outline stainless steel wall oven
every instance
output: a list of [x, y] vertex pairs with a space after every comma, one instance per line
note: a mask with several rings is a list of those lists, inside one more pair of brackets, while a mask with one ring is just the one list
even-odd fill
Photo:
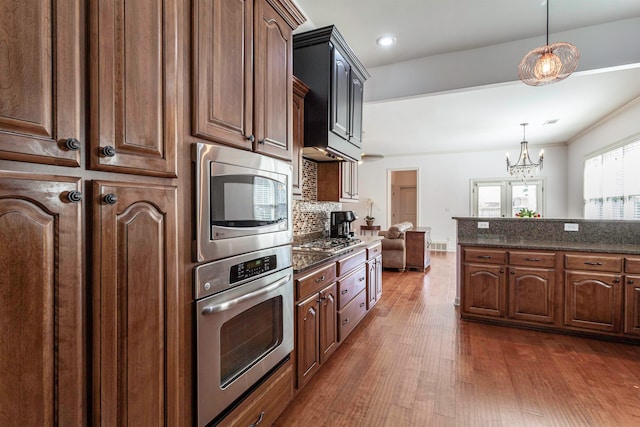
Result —
[[242, 150], [212, 145], [198, 143], [193, 145], [193, 157], [195, 164], [195, 200], [196, 222], [194, 254], [195, 261], [211, 261], [257, 250], [291, 243], [293, 237], [291, 207], [292, 200], [291, 189], [292, 165], [266, 156]]
[[194, 271], [196, 292], [197, 376], [197, 425], [203, 426], [219, 418], [228, 407], [241, 398], [257, 383], [288, 357], [293, 348], [294, 330], [292, 250], [290, 244], [227, 258], [196, 267]]

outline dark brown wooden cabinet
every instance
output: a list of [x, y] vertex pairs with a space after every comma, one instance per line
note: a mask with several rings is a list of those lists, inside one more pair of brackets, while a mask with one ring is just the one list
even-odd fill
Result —
[[554, 269], [541, 269], [525, 267], [509, 267], [508, 284], [508, 318], [541, 323], [554, 323], [555, 319], [555, 295], [556, 289]]
[[93, 323], [92, 331], [93, 347], [92, 411], [96, 425], [178, 425], [180, 378], [179, 356], [180, 349], [178, 321], [180, 317], [178, 274], [176, 188], [168, 186], [95, 181], [93, 185], [94, 221], [92, 305]]
[[303, 175], [302, 171], [303, 163], [304, 131], [304, 99], [309, 90], [306, 85], [294, 76], [293, 79], [293, 133], [292, 156], [292, 165], [293, 169], [292, 176], [292, 196], [297, 197], [302, 196], [302, 183]]
[[621, 273], [602, 273], [571, 271], [565, 271], [565, 325], [577, 328], [589, 330], [611, 332], [615, 333], [621, 331], [622, 300], [622, 292]]
[[337, 327], [336, 323], [337, 309], [337, 286], [334, 282], [299, 303], [296, 308], [297, 328], [297, 338], [296, 343], [297, 353], [298, 375], [297, 382], [298, 388], [302, 388], [335, 350], [337, 346]]
[[288, 0], [253, 0], [231, 2], [219, 0], [212, 1], [196, 0], [193, 7], [193, 84], [192, 123], [194, 135], [208, 140], [258, 152], [291, 161], [292, 151], [292, 32], [304, 19]]
[[431, 239], [430, 234], [432, 230], [428, 227], [418, 227], [405, 232], [406, 254], [406, 267], [409, 269], [418, 269], [423, 271], [430, 266], [430, 251]]
[[0, 388], [0, 425], [85, 425], [87, 420], [86, 400], [85, 301], [86, 296], [82, 272], [82, 259], [81, 204], [77, 200], [81, 187], [79, 178], [26, 174], [0, 171], [0, 290], [0, 372], [2, 378]]
[[82, 98], [81, 83], [84, 70], [81, 63], [81, 0], [62, 0], [54, 2], [41, 0], [23, 1], [2, 0], [0, 18], [0, 43], [3, 58], [0, 62], [0, 159], [4, 159], [70, 166], [80, 166], [80, 149], [84, 144], [82, 130]]
[[371, 309], [379, 300], [382, 296], [382, 258], [381, 253], [382, 249], [380, 241], [376, 241], [367, 247], [367, 274], [366, 278], [367, 286], [367, 310]]
[[640, 275], [626, 275], [625, 306], [624, 310], [625, 314], [625, 326], [624, 333], [640, 337]]
[[358, 166], [357, 162], [321, 162], [317, 164], [317, 201], [348, 202], [357, 202], [359, 199], [358, 184]]
[[178, 132], [178, 16], [179, 0], [137, 0], [133, 2], [118, 2], [107, 0], [91, 0], [89, 9], [91, 30], [90, 45], [90, 130], [91, 152], [89, 157], [92, 169], [169, 177], [176, 177]]
[[505, 266], [501, 265], [487, 265], [465, 264], [464, 269], [463, 296], [461, 300], [464, 313], [494, 317], [504, 317], [506, 310], [506, 289]]

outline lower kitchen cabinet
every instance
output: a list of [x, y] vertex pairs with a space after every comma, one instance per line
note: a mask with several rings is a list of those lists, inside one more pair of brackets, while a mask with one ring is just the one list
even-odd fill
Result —
[[178, 425], [180, 379], [178, 327], [179, 312], [178, 297], [176, 188], [164, 186], [97, 181], [93, 183], [94, 219], [93, 252], [93, 325], [92, 329], [93, 349], [92, 404], [94, 424], [108, 425]]
[[577, 328], [597, 331], [616, 332], [620, 331], [622, 307], [622, 287], [620, 274], [584, 272], [572, 272], [565, 272], [565, 325]]
[[284, 410], [293, 398], [293, 366], [290, 360], [282, 366], [264, 383], [259, 386], [253, 393], [250, 399], [246, 399], [228, 416], [223, 419], [218, 425], [219, 427], [236, 426], [256, 426], [261, 425], [268, 426], [272, 424]]
[[501, 265], [464, 264], [463, 292], [461, 300], [464, 313], [494, 317], [504, 317], [506, 312], [506, 288], [505, 267]]
[[338, 339], [341, 343], [345, 339], [357, 324], [365, 315], [367, 310], [366, 305], [367, 300], [366, 293], [366, 282], [367, 272], [365, 264], [362, 264], [347, 275], [339, 278], [338, 283]]
[[625, 328], [624, 332], [631, 335], [640, 336], [640, 275], [626, 275], [625, 304]]
[[82, 272], [82, 235], [81, 226], [80, 179], [71, 177], [49, 176], [0, 171], [0, 302], [0, 426], [85, 425], [87, 416], [85, 408], [86, 384], [85, 368], [86, 364], [84, 314], [86, 309], [84, 283]]
[[542, 323], [554, 323], [555, 299], [555, 270], [551, 269], [541, 269], [521, 267], [509, 267], [508, 290], [508, 316], [512, 319]]
[[302, 388], [336, 349], [337, 345], [337, 327], [336, 323], [337, 307], [337, 286], [334, 282], [298, 304], [296, 308], [297, 332], [298, 388]]
[[371, 260], [367, 261], [367, 310], [371, 309], [379, 300], [382, 296], [382, 257], [379, 256]]

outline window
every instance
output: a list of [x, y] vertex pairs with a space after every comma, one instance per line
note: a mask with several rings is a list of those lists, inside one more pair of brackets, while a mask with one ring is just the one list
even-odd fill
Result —
[[640, 219], [640, 167], [640, 140], [610, 150], [586, 159], [584, 166], [584, 217], [588, 219], [621, 219], [636, 220]]
[[524, 181], [518, 180], [471, 180], [471, 205], [470, 210], [473, 216], [484, 217], [513, 217], [522, 209], [528, 209], [543, 214], [543, 202], [544, 180], [540, 179]]

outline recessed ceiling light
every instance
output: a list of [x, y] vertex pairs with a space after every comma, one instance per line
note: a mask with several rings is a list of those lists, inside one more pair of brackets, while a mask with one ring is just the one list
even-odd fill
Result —
[[380, 46], [386, 47], [391, 45], [395, 43], [396, 42], [396, 38], [390, 35], [380, 36], [376, 41], [376, 43]]

